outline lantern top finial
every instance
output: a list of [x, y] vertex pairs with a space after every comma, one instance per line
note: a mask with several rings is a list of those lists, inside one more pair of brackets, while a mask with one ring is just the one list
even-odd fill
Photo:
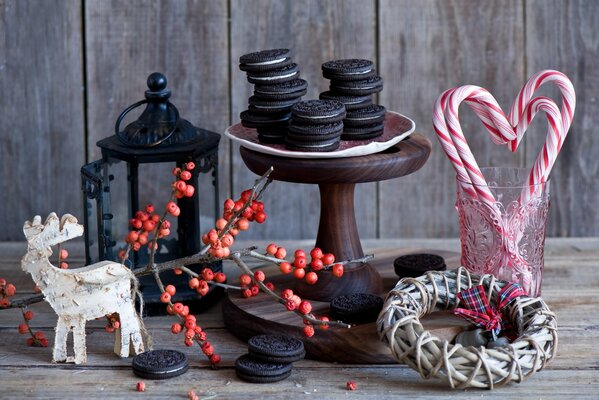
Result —
[[162, 100], [170, 98], [171, 92], [170, 90], [166, 89], [167, 84], [167, 80], [165, 75], [159, 72], [154, 72], [148, 76], [147, 81], [147, 85], [149, 89], [145, 92], [145, 96], [148, 101], [157, 100]]

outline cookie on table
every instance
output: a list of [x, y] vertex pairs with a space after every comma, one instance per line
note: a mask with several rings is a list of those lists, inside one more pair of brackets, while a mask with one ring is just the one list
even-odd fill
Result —
[[286, 66], [292, 64], [290, 49], [269, 49], [246, 54], [241, 56], [239, 61], [240, 63], [239, 67], [241, 71], [252, 72], [261, 72], [278, 69]]
[[379, 123], [384, 122], [386, 109], [385, 107], [377, 104], [373, 104], [364, 108], [347, 112], [347, 114], [343, 121], [345, 127], [355, 127], [371, 125]]
[[412, 254], [400, 256], [394, 260], [394, 268], [395, 272], [400, 278], [411, 277], [417, 277], [429, 271], [442, 271], [446, 269], [446, 264], [444, 259], [440, 256], [434, 254], [421, 253], [417, 254]]
[[341, 320], [348, 323], [355, 323], [355, 324], [375, 322], [383, 306], [383, 299], [376, 295], [368, 293], [354, 293], [336, 297], [331, 300], [330, 305], [330, 318], [336, 320]]
[[306, 80], [302, 79], [295, 79], [293, 80], [271, 85], [255, 85], [254, 90], [254, 97], [263, 100], [283, 100], [299, 98], [303, 96], [307, 93], [308, 84]]
[[382, 91], [383, 87], [383, 81], [381, 77], [377, 75], [364, 79], [348, 81], [331, 80], [330, 86], [330, 90], [336, 93], [353, 96], [359, 96], [370, 95]]
[[272, 363], [259, 360], [247, 354], [238, 357], [235, 363], [235, 370], [238, 377], [243, 380], [252, 383], [270, 383], [279, 381], [285, 379], [290, 376], [292, 368], [292, 363]]
[[373, 62], [365, 59], [342, 59], [340, 60], [334, 60], [323, 63], [321, 67], [322, 68], [323, 76], [328, 79], [342, 81], [348, 81], [365, 79], [376, 75]]
[[298, 361], [305, 357], [305, 352], [304, 345], [302, 341], [287, 335], [279, 334], [263, 334], [252, 337], [248, 340], [248, 347], [249, 355], [256, 359], [273, 363], [290, 363]]
[[320, 94], [319, 98], [322, 100], [334, 100], [342, 103], [345, 107], [348, 112], [354, 110], [360, 109], [368, 106], [372, 104], [372, 95], [358, 96], [352, 96], [340, 94], [332, 91], [325, 91]]
[[299, 69], [297, 63], [292, 63], [283, 67], [271, 70], [256, 72], [247, 72], [247, 78], [249, 82], [255, 84], [270, 85], [294, 80], [299, 78]]
[[184, 374], [188, 369], [188, 360], [184, 353], [174, 350], [153, 350], [139, 354], [133, 358], [132, 365], [134, 374], [145, 379], [166, 379], [178, 376]]

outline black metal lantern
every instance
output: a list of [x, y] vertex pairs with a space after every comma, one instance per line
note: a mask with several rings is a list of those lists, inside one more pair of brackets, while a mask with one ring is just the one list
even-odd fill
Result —
[[[193, 160], [196, 166], [189, 181], [196, 189], [193, 197], [178, 199], [181, 213], [177, 220], [177, 237], [158, 239], [159, 248], [154, 256], [157, 263], [197, 253], [201, 248], [200, 210], [213, 213], [208, 219], [213, 222], [219, 211], [218, 188], [218, 146], [221, 135], [194, 126], [180, 116], [178, 110], [169, 100], [171, 93], [166, 87], [167, 81], [165, 75], [155, 72], [147, 78], [148, 89], [145, 93], [145, 99], [126, 108], [117, 119], [115, 126], [115, 134], [97, 142], [102, 154], [101, 159], [85, 165], [81, 169], [84, 198], [84, 213], [86, 260], [88, 264], [103, 260], [116, 260], [120, 240], [125, 235], [117, 233], [119, 229], [124, 229], [135, 212], [144, 207], [140, 202], [140, 173], [149, 167], [143, 164], [172, 163], [180, 167]], [[219, 288], [212, 288], [211, 292], [200, 300], [195, 292], [187, 286], [187, 276], [177, 276], [169, 271], [164, 279], [177, 287], [176, 301], [191, 301], [191, 308], [197, 311], [223, 292]], [[164, 308], [159, 299], [160, 293], [152, 277], [140, 278], [142, 292], [148, 314], [164, 313]], [[137, 119], [120, 131], [121, 123], [129, 112], [143, 104], [146, 108]], [[212, 205], [206, 187], [198, 188], [199, 175], [210, 174], [214, 196]], [[147, 252], [139, 251], [130, 256], [131, 268], [138, 268], [147, 262]], [[122, 162], [126, 163], [126, 189], [123, 182], [117, 182], [113, 169]], [[218, 262], [208, 265], [216, 272], [222, 270], [222, 262]], [[192, 269], [199, 272], [205, 265], [195, 265]], [[116, 206], [117, 201], [126, 201], [126, 205]], [[200, 209], [200, 192], [202, 205], [208, 209]], [[162, 166], [165, 171], [172, 169]], [[171, 189], [166, 188], [161, 195]], [[121, 213], [114, 210], [127, 210]]]

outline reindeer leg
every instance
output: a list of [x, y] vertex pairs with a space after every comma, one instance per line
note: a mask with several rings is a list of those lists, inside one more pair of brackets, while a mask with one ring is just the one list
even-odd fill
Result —
[[117, 332], [115, 339], [115, 343], [114, 352], [122, 358], [126, 358], [130, 355], [129, 351], [130, 335], [130, 322], [127, 313], [121, 309], [119, 312], [120, 326]]
[[69, 358], [76, 364], [85, 363], [87, 358], [86, 353], [86, 340], [85, 327], [86, 321], [84, 317], [80, 316], [73, 321], [73, 332], [74, 350], [75, 356]]
[[134, 315], [132, 320], [135, 321], [131, 325], [131, 339], [130, 352], [135, 355], [139, 354], [144, 352], [144, 345], [143, 338], [141, 332], [141, 324], [144, 324], [137, 315], [133, 309]]
[[70, 330], [70, 327], [62, 316], [59, 316], [55, 330], [55, 341], [53, 351], [53, 362], [63, 362], [67, 360], [67, 337]]

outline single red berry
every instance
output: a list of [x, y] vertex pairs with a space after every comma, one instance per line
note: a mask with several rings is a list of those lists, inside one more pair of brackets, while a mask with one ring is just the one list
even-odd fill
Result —
[[147, 232], [143, 232], [139, 234], [138, 241], [140, 244], [141, 245], [145, 245], [148, 241], [148, 234]]
[[306, 337], [311, 337], [313, 336], [315, 332], [313, 326], [309, 325], [305, 326], [304, 325], [303, 332]]
[[168, 285], [165, 287], [165, 291], [169, 293], [172, 296], [174, 296], [176, 292], [176, 289], [174, 285]]
[[322, 258], [322, 263], [323, 261], [324, 265], [330, 265], [334, 263], [335, 261], [335, 256], [331, 253], [325, 253]]
[[172, 175], [177, 176], [181, 173], [181, 168], [178, 167], [174, 167], [172, 171]]
[[0, 278], [0, 288], [6, 285], [7, 283], [7, 282], [4, 278]]
[[136, 390], [139, 392], [144, 392], [146, 388], [145, 382], [141, 381], [139, 381], [136, 385]]
[[149, 218], [157, 224], [160, 220], [160, 216], [157, 214], [152, 214]]
[[189, 390], [187, 394], [188, 400], [199, 400], [199, 398], [197, 394], [193, 390]]
[[168, 202], [166, 207], [166, 211], [173, 216], [179, 216], [180, 214], [180, 209], [176, 203], [172, 201]]
[[293, 295], [294, 294], [292, 290], [290, 289], [284, 289], [281, 293], [281, 297], [286, 300], [290, 299]]
[[225, 200], [223, 208], [226, 211], [233, 211], [234, 205], [235, 207], [235, 202], [231, 199], [229, 198]]
[[152, 232], [154, 230], [156, 226], [156, 222], [152, 221], [154, 220], [149, 219], [143, 223], [143, 229], [148, 232]]
[[204, 268], [202, 271], [202, 276], [205, 281], [212, 281], [214, 278], [214, 274], [211, 268]]
[[[326, 316], [322, 316], [318, 318], [318, 319], [324, 322], [329, 322], [329, 318]], [[327, 330], [329, 327], [328, 323], [323, 325], [319, 325], [320, 328], [324, 330]]]
[[228, 222], [224, 218], [220, 218], [215, 222], [215, 226], [217, 230], [221, 230], [224, 229]]
[[214, 275], [214, 280], [219, 283], [224, 283], [227, 279], [226, 275], [223, 272], [219, 272]]
[[186, 319], [184, 324], [185, 324], [186, 329], [190, 330], [194, 330], [196, 326], [196, 322], [194, 320], [190, 319]]
[[296, 268], [293, 273], [295, 277], [295, 278], [299, 279], [303, 279], [306, 273], [305, 269], [301, 268]]
[[266, 282], [265, 285], [269, 290], [274, 291], [275, 287], [273, 283], [271, 282]]
[[182, 327], [181, 325], [177, 323], [173, 323], [171, 327], [171, 331], [173, 334], [177, 334], [181, 333], [182, 329]]
[[133, 218], [135, 219], [131, 219], [130, 222], [131, 227], [137, 230], [141, 229], [143, 225], [143, 222], [139, 219]]
[[324, 266], [323, 260], [321, 259], [312, 259], [310, 265], [313, 270], [316, 271], [322, 270]]
[[139, 211], [135, 214], [135, 218], [141, 221], [142, 223], [149, 219], [149, 215], [146, 213], [142, 211]]
[[10, 304], [10, 301], [6, 298], [2, 298], [4, 299], [0, 299], [0, 308], [8, 308]]
[[68, 263], [63, 261], [64, 262], [60, 262], [59, 267], [62, 269], [67, 269], [69, 268], [69, 264]]
[[186, 187], [185, 191], [183, 193], [185, 198], [186, 197], [191, 197], [194, 195], [195, 191], [195, 189], [193, 185], [188, 184]]
[[243, 289], [241, 293], [244, 298], [248, 298], [252, 297], [252, 291], [249, 289]]
[[306, 301], [302, 301], [299, 306], [298, 311], [303, 314], [308, 314], [311, 312], [312, 308], [312, 306], [310, 302]]
[[307, 263], [307, 259], [304, 257], [299, 257], [294, 259], [293, 266], [296, 268], [302, 269], [306, 267]]
[[18, 330], [20, 334], [24, 334], [28, 332], [29, 330], [28, 325], [24, 323], [22, 323], [18, 325]]
[[187, 338], [184, 340], [184, 344], [188, 347], [194, 346], [193, 345], [193, 340], [191, 338]]
[[142, 245], [140, 242], [136, 242], [132, 244], [132, 247], [133, 251], [139, 251]]
[[346, 382], [346, 389], [350, 391], [354, 391], [357, 390], [357, 385], [355, 381], [351, 380]]
[[297, 258], [302, 257], [306, 258], [307, 256], [304, 250], [300, 249], [296, 249], [294, 253], [294, 258]]
[[216, 364], [220, 363], [221, 359], [221, 356], [217, 354], [212, 354], [214, 355], [210, 356], [210, 360], [211, 364], [215, 365]]
[[199, 279], [194, 277], [195, 278], [190, 279], [189, 282], [189, 287], [193, 289], [194, 289], [198, 288], [199, 284]]
[[229, 247], [234, 243], [234, 239], [232, 235], [230, 234], [224, 234], [221, 240], [221, 245], [224, 247]]
[[282, 273], [284, 274], [288, 274], [292, 272], [293, 268], [291, 264], [287, 262], [283, 262], [279, 264], [279, 268]]
[[285, 305], [288, 311], [294, 311], [296, 308], [296, 306], [292, 299], [290, 299], [286, 301]]
[[308, 272], [305, 276], [305, 280], [307, 284], [314, 285], [318, 280], [318, 275], [314, 272], [310, 271], [312, 272]]
[[294, 295], [291, 296], [290, 300], [292, 300], [295, 304], [298, 308], [302, 301], [300, 297], [299, 296], [294, 294]]
[[26, 339], [26, 342], [27, 346], [33, 346], [34, 344], [34, 339], [30, 337]]
[[[128, 243], [131, 243], [136, 242], [139, 238], [139, 233], [136, 231], [133, 230], [129, 232], [126, 238], [126, 242]], [[140, 222], [140, 224], [143, 224], [141, 221]]]
[[252, 193], [252, 190], [250, 189], [246, 189], [248, 190], [245, 190], [241, 193], [240, 198], [243, 202], [245, 202], [249, 200]]
[[196, 292], [202, 296], [203, 296], [207, 295], [210, 289], [209, 286], [207, 282], [203, 280], [201, 280], [199, 286], [196, 290]]
[[333, 276], [338, 278], [342, 276], [344, 272], [344, 266], [341, 264], [334, 264], [332, 267], [332, 274]]
[[261, 224], [265, 221], [267, 217], [266, 213], [262, 212], [259, 212], [254, 215], [254, 219], [257, 223]]
[[240, 274], [240, 280], [241, 286], [248, 286], [251, 284], [252, 280], [250, 276], [246, 274], [242, 274], [241, 276]]
[[182, 275], [183, 273], [182, 269], [178, 268], [174, 268], [173, 271], [174, 274], [177, 275]]
[[191, 161], [185, 164], [185, 168], [189, 171], [193, 171], [191, 170], [195, 169], [195, 163]]
[[34, 313], [30, 310], [29, 310], [24, 313], [24, 319], [28, 321], [32, 320], [34, 316]]
[[170, 229], [160, 229], [159, 232], [159, 237], [165, 237], [170, 235]]
[[249, 222], [246, 218], [242, 218], [237, 221], [237, 226], [239, 230], [244, 231], [249, 229]]
[[182, 314], [184, 310], [184, 306], [182, 303], [178, 302], [173, 305], [173, 311], [177, 314], [181, 315]]
[[200, 326], [196, 325], [194, 328], [194, 333], [195, 331], [196, 335], [202, 333], [202, 328]]
[[43, 338], [38, 341], [39, 345], [39, 346], [44, 347], [48, 347], [49, 343], [49, 342], [47, 338]]
[[276, 244], [272, 243], [266, 247], [266, 253], [270, 255], [275, 255], [278, 249], [278, 247]]
[[66, 260], [68, 258], [69, 254], [67, 250], [65, 249], [61, 249], [59, 253], [59, 258], [62, 260]]
[[310, 255], [312, 259], [320, 259], [323, 257], [323, 253], [321, 249], [317, 247], [316, 247], [311, 250]]
[[260, 290], [258, 286], [257, 285], [253, 285], [250, 289], [252, 293], [252, 296], [255, 296], [259, 294]]
[[249, 219], [253, 218], [254, 214], [254, 212], [251, 208], [247, 207], [246, 207], [241, 214], [243, 218]]
[[163, 292], [160, 298], [161, 302], [165, 303], [169, 303], [171, 299], [171, 297], [170, 293], [166, 292]]
[[285, 248], [283, 247], [279, 247], [274, 255], [274, 256], [279, 259], [285, 259], [287, 252]]
[[114, 321], [113, 323], [112, 321], [112, 325], [115, 329], [119, 329], [120, 327], [120, 322], [118, 321]]
[[168, 229], [171, 227], [171, 223], [167, 220], [163, 220], [161, 224], [161, 228]]
[[211, 344], [210, 342], [205, 342], [202, 346], [202, 350], [205, 355], [209, 357], [214, 354], [214, 348]]
[[262, 282], [265, 280], [265, 275], [263, 271], [259, 270], [258, 270], [254, 272], [254, 277], [257, 281]]
[[182, 171], [180, 175], [180, 179], [182, 179], [184, 181], [188, 181], [192, 176], [191, 172], [187, 171]]
[[153, 214], [155, 210], [155, 208], [153, 204], [150, 203], [145, 206], [145, 212], [149, 214]]

